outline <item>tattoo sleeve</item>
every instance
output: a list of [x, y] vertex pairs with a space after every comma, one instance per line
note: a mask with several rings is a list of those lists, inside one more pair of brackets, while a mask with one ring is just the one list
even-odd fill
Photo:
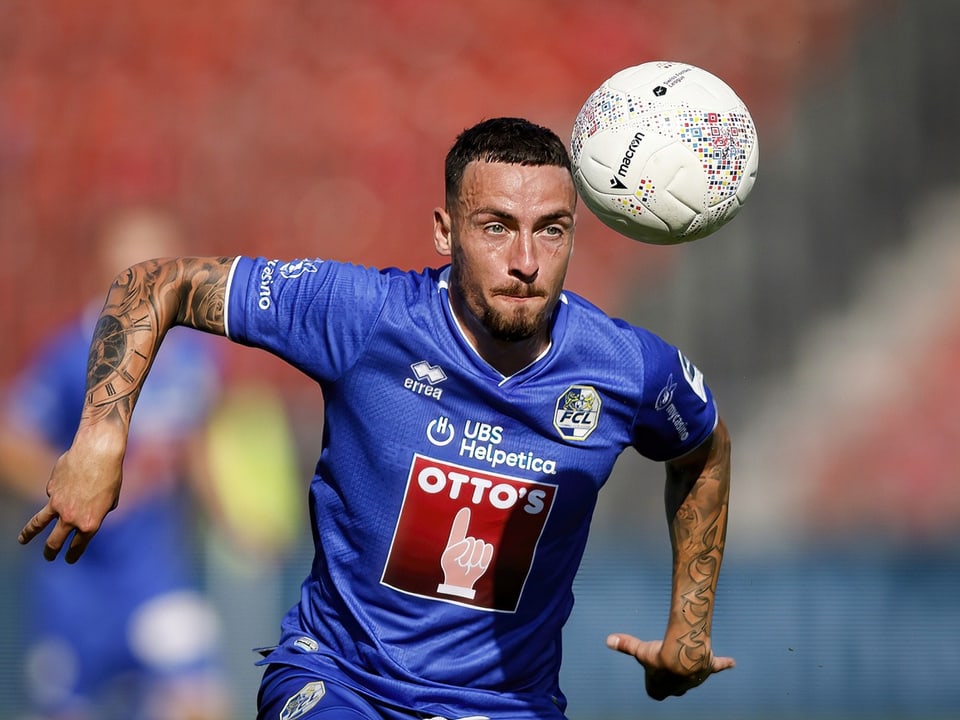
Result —
[[92, 339], [87, 366], [87, 388], [83, 416], [83, 421], [97, 421], [110, 416], [128, 424], [135, 403], [165, 334], [173, 325], [181, 325], [216, 334], [224, 334], [225, 289], [232, 258], [181, 258], [143, 262], [125, 270], [116, 277], [109, 291]]
[[730, 440], [725, 426], [721, 421], [708, 445], [690, 460], [669, 465], [665, 496], [673, 554], [673, 582], [669, 634], [677, 641], [678, 665], [691, 672], [709, 663], [711, 650], [710, 639], [713, 608], [725, 542], [728, 510], [730, 471]]

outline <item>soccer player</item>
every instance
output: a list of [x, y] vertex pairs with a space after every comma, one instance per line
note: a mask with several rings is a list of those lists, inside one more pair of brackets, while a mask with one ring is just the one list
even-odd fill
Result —
[[644, 667], [648, 694], [658, 699], [681, 694], [734, 663], [711, 650], [711, 619], [727, 524], [730, 442], [702, 373], [675, 348], [653, 334], [607, 315], [562, 287], [573, 247], [577, 199], [566, 149], [554, 132], [521, 119], [497, 117], [461, 132], [445, 160], [445, 207], [434, 209], [434, 245], [450, 264], [421, 272], [373, 269], [319, 259], [181, 258], [138, 263], [116, 277], [92, 344], [83, 419], [71, 449], [57, 462], [48, 483], [49, 501], [24, 527], [19, 540], [26, 543], [52, 523], [43, 551], [48, 560], [78, 561], [119, 496], [126, 434], [138, 393], [166, 330], [179, 324], [268, 350], [316, 380], [324, 396], [323, 444], [309, 494], [316, 554], [298, 602], [283, 619], [279, 645], [266, 655], [258, 718], [492, 718], [563, 718], [566, 701], [558, 685], [562, 627], [573, 607], [572, 583], [582, 556], [597, 495], [622, 451], [629, 447], [666, 466], [666, 506], [674, 559], [671, 603], [663, 639], [646, 641], [618, 632], [607, 637], [608, 646], [632, 656]]
[[[226, 688], [217, 654], [220, 648], [215, 611], [198, 589], [193, 547], [184, 531], [190, 525], [194, 483], [199, 481], [197, 440], [220, 390], [220, 369], [210, 337], [178, 329], [167, 341], [143, 390], [135, 422], [131, 426], [125, 456], [126, 484], [123, 504], [103, 525], [99, 541], [76, 568], [47, 563], [27, 565], [24, 583], [26, 693], [33, 717], [83, 719], [185, 717], [212, 720], [228, 717]], [[87, 377], [86, 357], [103, 298], [46, 338], [36, 356], [12, 383], [0, 419], [0, 480], [32, 504], [44, 497], [42, 479], [59, 455], [69, 448], [80, 419]], [[121, 269], [138, 260], [179, 252], [182, 236], [176, 220], [159, 209], [136, 205], [108, 214], [96, 235], [92, 255], [105, 284]]]

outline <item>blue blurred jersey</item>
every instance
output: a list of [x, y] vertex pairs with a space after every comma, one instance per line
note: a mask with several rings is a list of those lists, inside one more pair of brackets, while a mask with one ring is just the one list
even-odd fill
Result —
[[[99, 551], [118, 552], [105, 547], [132, 541], [133, 537], [110, 537], [126, 513], [159, 497], [169, 497], [184, 479], [187, 445], [197, 440], [219, 395], [221, 364], [214, 339], [200, 333], [174, 327], [167, 335], [141, 392], [131, 421], [124, 463], [124, 481], [121, 501], [117, 509], [108, 515], [98, 535], [98, 541], [89, 546], [85, 559]], [[85, 393], [89, 349], [99, 310], [98, 305], [53, 334], [11, 386], [5, 409], [8, 422], [29, 434], [39, 437], [56, 450], [63, 452], [70, 447], [79, 422]], [[38, 496], [42, 496], [45, 478], [38, 478]], [[127, 546], [122, 552], [134, 554], [135, 548]]]
[[392, 704], [449, 717], [514, 713], [555, 714], [567, 704], [558, 686], [562, 627], [573, 607], [572, 583], [583, 553], [597, 496], [621, 452], [630, 446], [657, 462], [676, 458], [703, 442], [716, 426], [717, 412], [702, 375], [677, 349], [647, 331], [611, 318], [573, 293], [564, 293], [553, 320], [551, 346], [541, 357], [517, 374], [505, 378], [478, 355], [459, 329], [448, 302], [447, 268], [419, 273], [371, 269], [319, 259], [285, 262], [238, 258], [228, 287], [227, 330], [232, 340], [274, 352], [318, 382], [324, 401], [323, 445], [309, 495], [316, 555], [299, 602], [283, 620], [281, 644], [266, 661], [293, 664], [325, 675]]
[[[131, 638], [139, 614], [151, 601], [195, 587], [194, 554], [190, 544], [190, 517], [183, 496], [185, 449], [201, 429], [218, 392], [220, 368], [211, 347], [212, 338], [177, 328], [168, 335], [143, 389], [133, 417], [124, 465], [124, 482], [119, 507], [106, 517], [95, 539], [77, 564], [33, 562], [26, 565], [25, 602], [27, 654], [39, 664], [37, 677], [30, 676], [31, 694], [46, 711], [61, 711], [99, 696], [115, 678], [127, 673], [168, 674], [191, 671], [198, 658], [176, 658], [158, 670]], [[88, 353], [98, 311], [92, 310], [52, 336], [11, 386], [5, 409], [8, 422], [62, 452], [70, 446], [80, 418], [85, 391]], [[37, 498], [42, 497], [46, 478], [37, 477]]]

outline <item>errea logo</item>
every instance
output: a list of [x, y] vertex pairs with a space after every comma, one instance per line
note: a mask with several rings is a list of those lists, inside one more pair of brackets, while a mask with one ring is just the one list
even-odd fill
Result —
[[436, 386], [448, 378], [440, 366], [432, 365], [424, 359], [410, 365], [414, 378], [406, 377], [403, 384], [405, 388], [415, 393], [439, 400], [442, 394], [442, 388]]
[[434, 366], [423, 360], [415, 363], [410, 366], [414, 373], [417, 379], [421, 381], [425, 380], [434, 385], [446, 379], [444, 371], [438, 366]]
[[602, 402], [599, 394], [592, 386], [582, 385], [572, 385], [557, 400], [555, 409], [554, 426], [563, 438], [569, 440], [585, 440], [596, 428], [598, 424]]

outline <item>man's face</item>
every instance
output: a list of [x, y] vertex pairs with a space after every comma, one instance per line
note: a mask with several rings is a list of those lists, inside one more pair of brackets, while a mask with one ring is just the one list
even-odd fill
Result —
[[550, 166], [526, 166], [475, 161], [466, 167], [458, 200], [449, 209], [435, 209], [435, 243], [438, 253], [451, 256], [450, 294], [455, 312], [476, 346], [489, 339], [499, 342], [532, 341], [543, 349], [549, 340], [549, 322], [560, 295], [573, 247], [576, 203], [576, 192], [569, 172], [565, 168]]

